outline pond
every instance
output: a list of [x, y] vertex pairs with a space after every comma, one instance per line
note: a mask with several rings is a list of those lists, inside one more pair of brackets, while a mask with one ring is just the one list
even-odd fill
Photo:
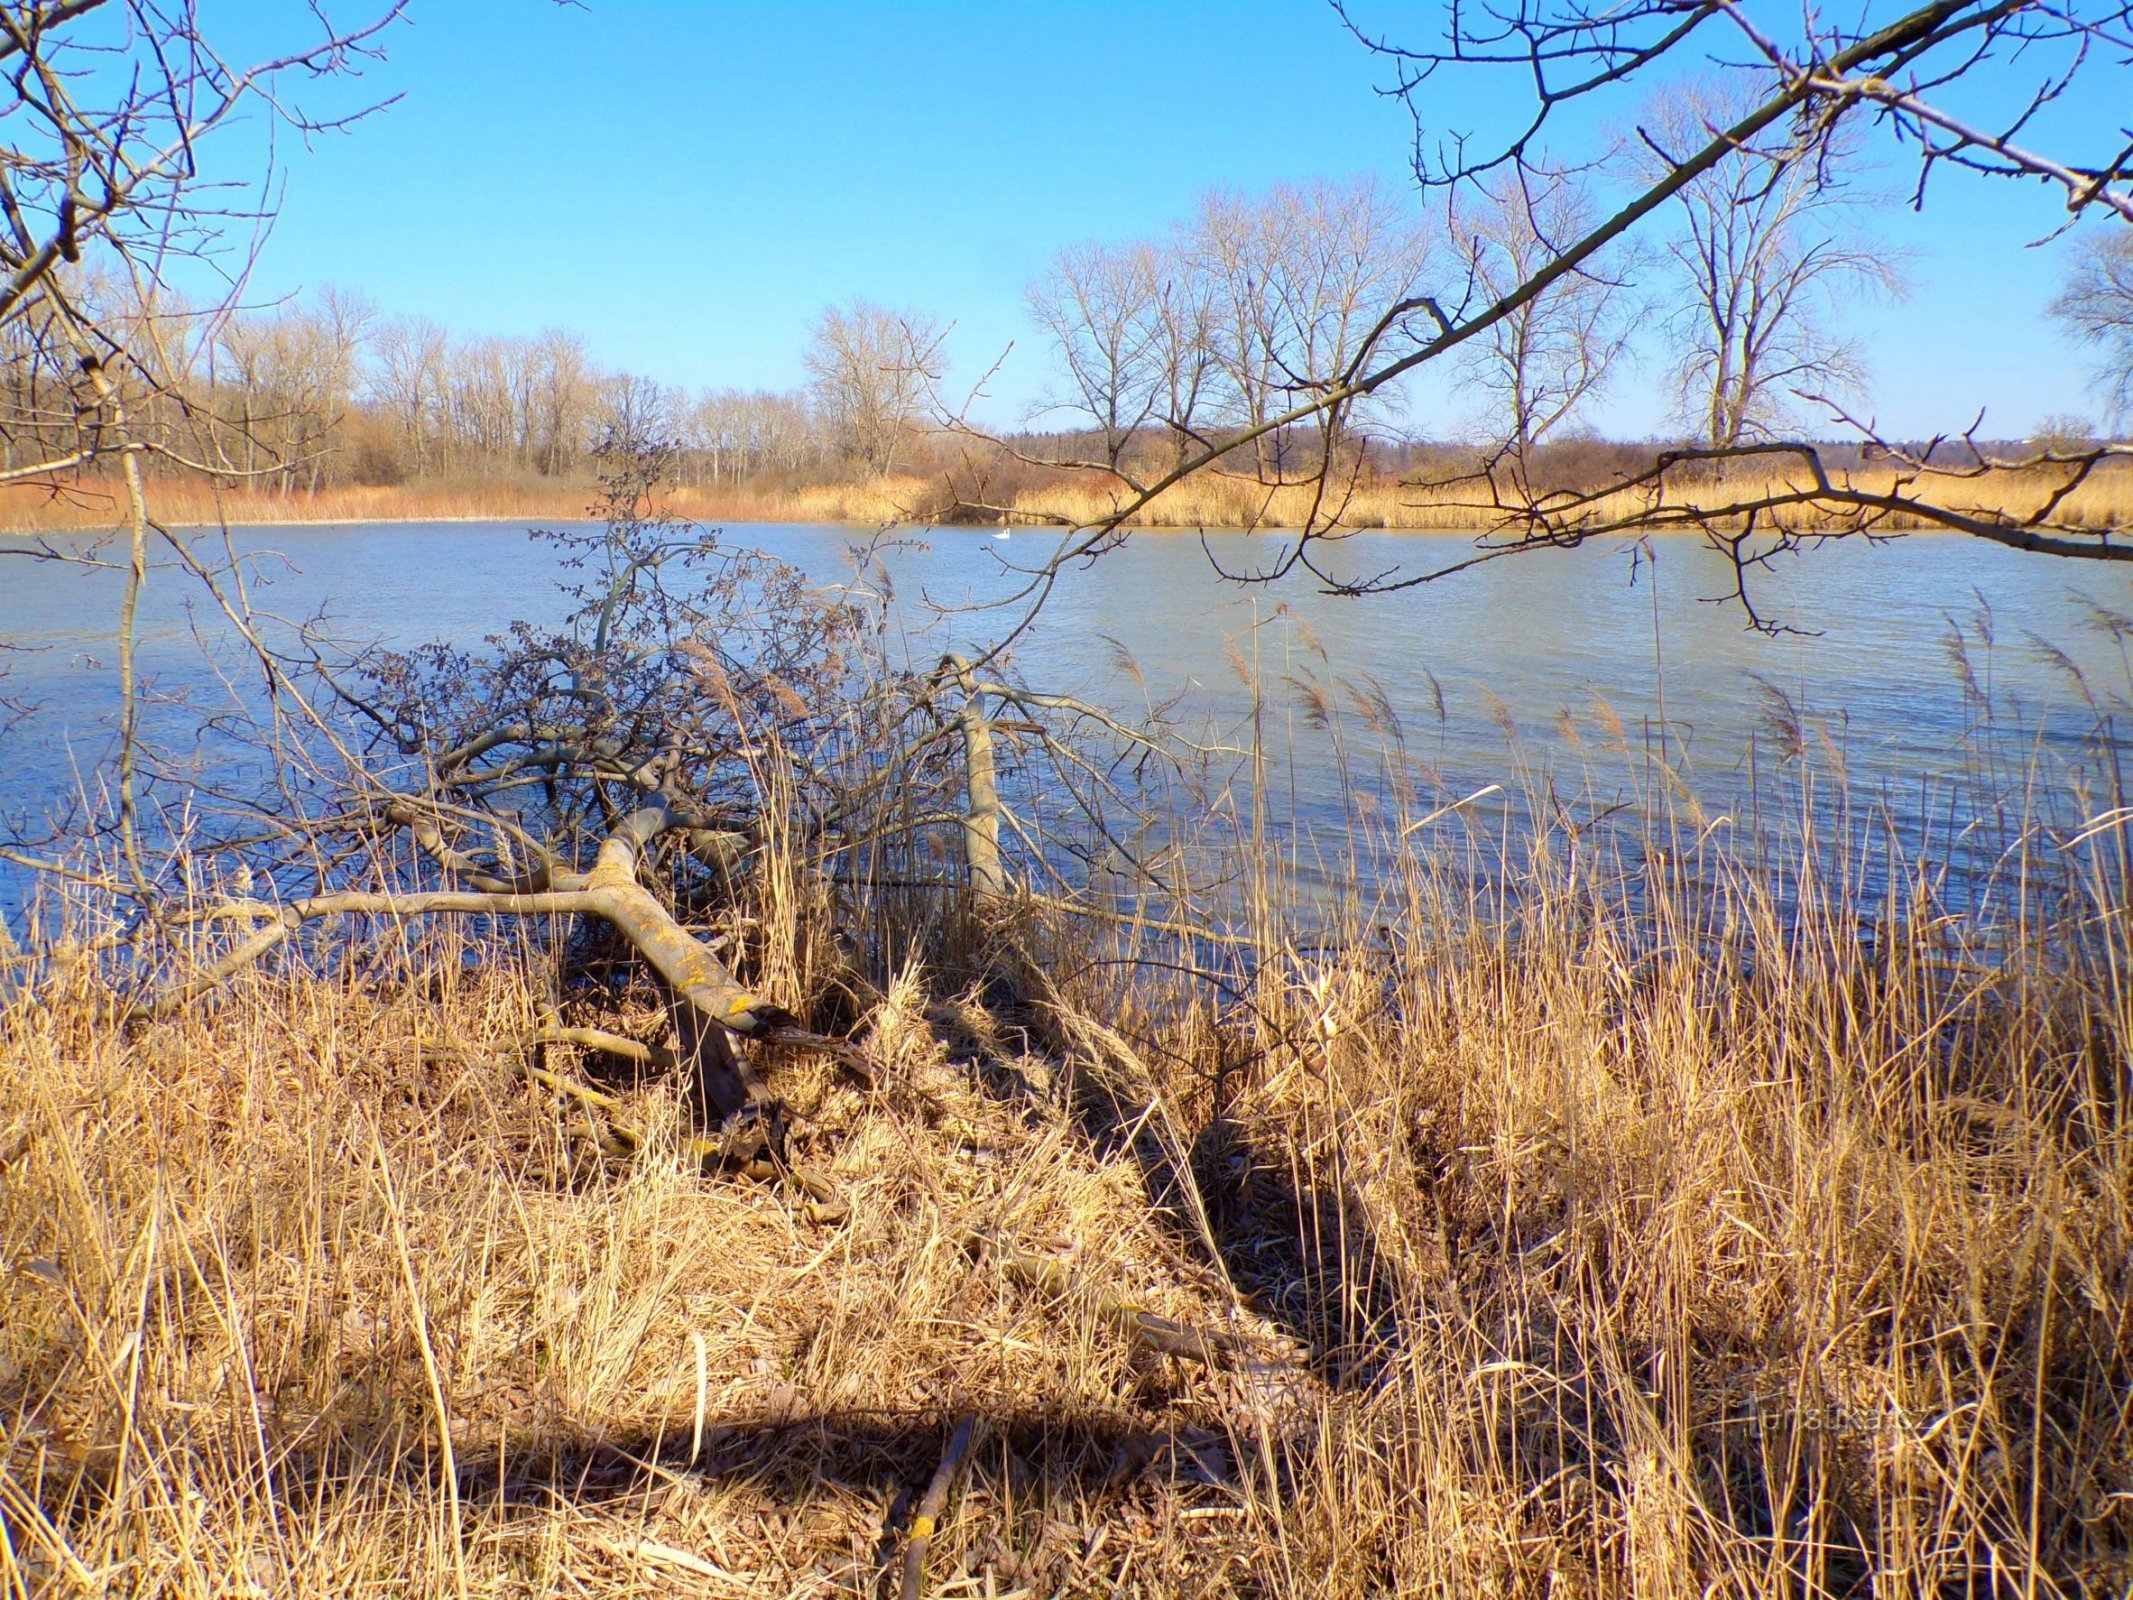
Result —
[[[1178, 727], [1233, 748], [1257, 739], [1290, 843], [1326, 855], [1383, 771], [1388, 739], [1424, 807], [1500, 784], [1505, 794], [1560, 780], [1599, 804], [1654, 752], [1711, 806], [1743, 806], [1806, 764], [1918, 825], [2004, 768], [2007, 783], [2088, 752], [2130, 683], [2122, 616], [2133, 611], [2133, 570], [2028, 556], [1951, 535], [1833, 543], [1781, 560], [1758, 577], [1758, 609], [1789, 632], [1757, 633], [1734, 602], [1729, 564], [1687, 535], [1520, 556], [1400, 593], [1349, 599], [1291, 581], [1247, 587], [1217, 575], [1266, 565], [1280, 536], [1147, 531], [1090, 566], [1069, 570], [1012, 661], [1029, 684], [1129, 710], [1166, 702]], [[274, 632], [322, 613], [345, 641], [475, 643], [514, 618], [553, 619], [565, 611], [555, 550], [519, 522], [255, 527], [190, 535], [206, 561], [239, 560], [250, 602]], [[0, 740], [0, 816], [27, 832], [93, 778], [111, 748], [117, 703], [114, 629], [121, 579], [117, 570], [0, 556], [0, 693], [22, 709]], [[1003, 614], [968, 608], [1013, 592], [1055, 536], [941, 528], [903, 534], [880, 554], [915, 663], [998, 636]], [[201, 716], [247, 689], [228, 625], [183, 572], [159, 566], [141, 612], [141, 668], [161, 699], [150, 719], [165, 746], [198, 742]], [[771, 524], [727, 527], [728, 541], [770, 553], [826, 584], [853, 581], [854, 528]], [[1341, 572], [1417, 571], [1469, 551], [1456, 535], [1365, 532], [1325, 550]], [[1338, 714], [1338, 738], [1320, 722], [1326, 704]], [[1988, 703], [1998, 739], [1980, 734]]]

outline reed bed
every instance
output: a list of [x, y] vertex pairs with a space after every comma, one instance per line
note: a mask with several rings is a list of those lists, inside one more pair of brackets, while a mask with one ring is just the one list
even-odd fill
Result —
[[[156, 485], [157, 517], [169, 525], [264, 525], [495, 520], [572, 521], [584, 518], [595, 488], [589, 479], [529, 479], [384, 486], [342, 486], [285, 493], [247, 488], [220, 488], [191, 477]], [[825, 521], [875, 525], [899, 518], [896, 496], [912, 486], [894, 483], [885, 489], [859, 485], [791, 491], [742, 487], [676, 488], [669, 497], [677, 513], [706, 521]], [[108, 529], [120, 518], [117, 486], [88, 482], [57, 496], [20, 486], [0, 488], [0, 531], [17, 533]]]
[[[220, 488], [190, 476], [155, 484], [157, 519], [174, 526], [534, 519], [568, 520], [585, 516], [587, 486], [570, 482], [502, 482], [449, 485], [343, 486], [287, 494], [248, 488]], [[56, 496], [24, 485], [0, 489], [0, 527], [10, 532], [108, 529], [121, 518], [119, 486], [89, 481]]]
[[[341, 486], [285, 493], [244, 487], [220, 488], [192, 477], [156, 484], [157, 517], [169, 525], [263, 525], [496, 520], [570, 521], [584, 518], [595, 488], [590, 479], [507, 479], [380, 486]], [[792, 487], [763, 485], [673, 486], [664, 493], [674, 514], [702, 522], [775, 522], [834, 523], [865, 527], [934, 520], [945, 501], [944, 487], [936, 479], [894, 478], [886, 480]], [[0, 487], [0, 533], [109, 529], [121, 516], [117, 485], [89, 482], [58, 495], [22, 486]]]
[[[154, 1029], [115, 1025], [112, 979], [84, 956], [53, 966], [0, 1009], [7, 1096], [0, 1118], [0, 1593], [12, 1595], [879, 1594], [955, 1419], [976, 1416], [980, 1438], [928, 1553], [929, 1594], [2121, 1595], [2133, 1580], [2133, 969], [2122, 836], [2108, 827], [2067, 848], [2022, 830], [1985, 915], [1944, 912], [1934, 865], [1811, 806], [1751, 847], [1651, 811], [1622, 844], [1548, 829], [1514, 840], [1465, 814], [1380, 835], [1370, 874], [1301, 939], [1272, 851], [1252, 849], [1240, 920], [1194, 939], [1024, 907], [990, 922], [772, 872], [749, 957], [795, 1006], [835, 1003], [863, 1020], [880, 1080], [864, 1089], [808, 1057], [779, 1068], [803, 1160], [850, 1204], [817, 1221], [792, 1190], [702, 1171], [678, 1147], [675, 1085], [610, 1079], [648, 1144], [604, 1154], [577, 1111], [512, 1071], [528, 1026], [559, 1002], [555, 947], [441, 930], [337, 945], [237, 980], [213, 1007]], [[1206, 1335], [1209, 1360], [1153, 1352], [1120, 1329], [1122, 1302]], [[597, 1020], [644, 1034], [660, 1019], [620, 991]]]
[[[1470, 533], [1510, 522], [1492, 503], [1487, 483], [1413, 486], [1374, 482], [1322, 492], [1312, 484], [1265, 485], [1249, 477], [1202, 474], [1175, 485], [1128, 519], [1132, 526], [1294, 529], [1310, 521], [1347, 528]], [[2133, 469], [2099, 470], [2054, 507], [2050, 497], [2064, 484], [2063, 476], [2046, 469], [1973, 480], [1954, 474], [1926, 474], [1904, 484], [1907, 495], [1962, 511], [2034, 518], [2049, 509], [2054, 519], [2093, 529], [2123, 528], [2133, 519]], [[1124, 491], [1085, 480], [1026, 489], [1016, 497], [1016, 512], [1032, 521], [1065, 519], [1079, 526], [1099, 523], [1127, 502]], [[1763, 494], [1797, 492], [1809, 487], [1804, 478], [1782, 474], [1734, 472], [1720, 483], [1669, 485], [1669, 504], [1719, 506]], [[1591, 518], [1606, 523], [1633, 522], [1650, 510], [1643, 493], [1600, 494], [1582, 511]], [[1844, 485], [1869, 494], [1887, 494], [1900, 483], [1889, 468], [1863, 468], [1839, 475]], [[1827, 515], [1805, 506], [1780, 512], [1764, 524], [1804, 532], [1835, 525]], [[1886, 531], [1914, 531], [1934, 525], [1905, 512], [1888, 518]], [[914, 484], [905, 491], [915, 498], [921, 487]]]
[[[569, 480], [507, 480], [377, 487], [348, 486], [284, 494], [243, 488], [223, 489], [185, 478], [157, 486], [159, 514], [166, 522], [185, 525], [484, 520], [566, 521], [583, 517], [591, 485]], [[1127, 519], [1130, 526], [1224, 529], [1294, 529], [1313, 519], [1351, 529], [1470, 533], [1499, 524], [1484, 486], [1420, 487], [1373, 481], [1340, 493], [1321, 494], [1308, 484], [1267, 487], [1247, 477], [1202, 474], [1176, 485]], [[805, 485], [755, 484], [676, 487], [668, 496], [675, 513], [703, 522], [799, 522], [873, 527], [974, 520], [974, 514], [956, 508], [957, 489], [948, 478], [907, 475], [878, 480]], [[88, 483], [59, 496], [23, 486], [0, 487], [0, 532], [108, 529], [118, 519], [115, 488]], [[1909, 485], [1908, 492], [1958, 510], [2032, 517], [2042, 512], [2061, 480], [2046, 469], [1979, 480], [1930, 474]], [[1117, 514], [1128, 498], [1121, 486], [1086, 477], [1064, 476], [1014, 492], [1009, 522], [1095, 525]], [[2099, 531], [2133, 525], [2133, 466], [2098, 471], [2051, 510], [2054, 520]], [[1734, 474], [1721, 486], [1671, 490], [1674, 497], [1707, 504], [1804, 486], [1782, 474]], [[1588, 508], [1596, 519], [1633, 520], [1647, 508], [1642, 498], [1604, 494]], [[1869, 493], [1888, 492], [1899, 480], [1888, 468], [1863, 468], [1844, 475], [1852, 486]], [[1832, 525], [1809, 507], [1780, 513], [1765, 525], [1808, 531]], [[1886, 531], [1913, 531], [1929, 525], [1906, 513], [1888, 518]]]

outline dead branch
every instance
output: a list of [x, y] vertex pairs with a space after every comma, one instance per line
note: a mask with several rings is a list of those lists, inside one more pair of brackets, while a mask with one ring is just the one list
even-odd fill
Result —
[[235, 901], [221, 903], [188, 916], [195, 922], [240, 921], [262, 925], [226, 957], [201, 974], [143, 1005], [139, 1014], [152, 1019], [169, 1017], [268, 953], [304, 924], [332, 917], [370, 916], [399, 921], [430, 915], [548, 916], [590, 914], [609, 922], [697, 1015], [740, 1037], [767, 1038], [801, 1033], [792, 1014], [745, 989], [704, 943], [686, 931], [638, 879], [639, 868], [653, 841], [675, 824], [673, 812], [661, 803], [632, 811], [601, 846], [589, 873], [553, 872], [542, 890], [344, 891], [283, 902]]
[[962, 1415], [920, 1502], [911, 1527], [903, 1558], [900, 1591], [901, 1600], [919, 1600], [922, 1589], [924, 1559], [955, 1479], [959, 1475], [976, 1436], [978, 1418], [973, 1412]]

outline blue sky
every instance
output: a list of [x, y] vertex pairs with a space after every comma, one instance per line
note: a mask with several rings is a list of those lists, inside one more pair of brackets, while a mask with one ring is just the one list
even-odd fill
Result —
[[[683, 385], [794, 386], [808, 321], [826, 304], [858, 293], [954, 320], [953, 354], [966, 380], [1018, 340], [992, 415], [1013, 421], [1043, 386], [1041, 358], [1021, 310], [1022, 288], [1062, 244], [1160, 230], [1215, 184], [1252, 188], [1313, 174], [1408, 173], [1412, 128], [1406, 108], [1375, 93], [1388, 71], [1344, 32], [1323, 0], [822, 3], [758, 4], [672, 0], [417, 0], [361, 89], [402, 99], [349, 133], [280, 144], [282, 211], [252, 279], [259, 298], [335, 282], [468, 333], [578, 329], [601, 361]], [[1876, 369], [1874, 414], [1899, 434], [1963, 424], [1989, 404], [1988, 432], [2019, 433], [2047, 413], [2093, 410], [2078, 359], [2041, 320], [2061, 255], [2021, 247], [2057, 222], [2048, 195], [1972, 181], [1942, 188], [1924, 217], [1891, 217], [1887, 237], [1910, 255], [1917, 291], [1898, 307], [1862, 307], [1855, 323]], [[222, 0], [220, 27], [236, 55], [273, 47], [302, 28], [296, 0]], [[1634, 372], [1593, 418], [1611, 433], [1642, 434], [1664, 423], [1657, 372]], [[1433, 127], [1469, 127], [1497, 107], [1498, 85], [1445, 81], [1428, 106]], [[1435, 390], [1419, 398], [1417, 423], [1448, 426], [1457, 399]], [[1433, 7], [1383, 6], [1385, 20], [1410, 26]], [[320, 107], [349, 103], [351, 89], [307, 90]], [[2111, 111], [2110, 67], [2085, 110]]]

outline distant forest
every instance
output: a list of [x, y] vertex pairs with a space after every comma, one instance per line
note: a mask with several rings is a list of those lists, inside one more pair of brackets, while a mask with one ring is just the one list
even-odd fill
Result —
[[[1773, 438], [1849, 438], [1818, 451], [1825, 467], [1849, 471], [1889, 452], [1959, 468], [1996, 445], [2079, 449], [2102, 427], [2076, 415], [2041, 420], [2028, 440], [1874, 441], [1844, 418], [1870, 381], [1861, 350], [1842, 335], [1839, 304], [1903, 289], [1854, 198], [1788, 168], [1777, 190], [1751, 169], [1682, 196], [1677, 231], [1612, 272], [1565, 275], [1452, 352], [1449, 414], [1419, 418], [1396, 384], [1320, 408], [1365, 356], [1391, 363], [1530, 274], [1550, 239], [1587, 225], [1596, 205], [1583, 177], [1480, 192], [1447, 219], [1425, 220], [1408, 197], [1370, 179], [1314, 179], [1250, 196], [1217, 190], [1161, 237], [1084, 243], [1060, 251], [1025, 292], [1049, 371], [1046, 401], [1013, 428], [964, 426], [944, 370], [945, 324], [932, 314], [855, 299], [819, 314], [799, 355], [807, 383], [787, 390], [678, 387], [603, 365], [575, 331], [503, 336], [447, 328], [331, 286], [274, 305], [191, 307], [156, 288], [84, 275], [72, 292], [126, 357], [114, 367], [146, 470], [261, 495], [295, 496], [349, 488], [583, 485], [604, 440], [667, 442], [680, 487], [775, 497], [814, 487], [957, 479], [952, 506], [1012, 505], [1031, 490], [1155, 481], [1224, 433], [1251, 439], [1222, 470], [1272, 488], [1328, 476], [1350, 490], [1445, 481], [1479, 469], [1529, 490], [1597, 490], [1635, 475], [1672, 442], [1736, 457]], [[49, 313], [13, 318], [0, 336], [0, 468], [113, 471], [104, 409], [85, 405], [79, 350]], [[2116, 418], [2133, 398], [2132, 251], [2113, 237], [2084, 247], [2050, 316], [2097, 354], [2097, 377]], [[1609, 438], [1609, 407], [1630, 367], [1665, 375], [1675, 438]], [[1700, 104], [1666, 111], [1687, 126], [1716, 113]]]

